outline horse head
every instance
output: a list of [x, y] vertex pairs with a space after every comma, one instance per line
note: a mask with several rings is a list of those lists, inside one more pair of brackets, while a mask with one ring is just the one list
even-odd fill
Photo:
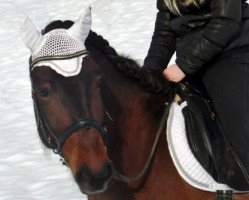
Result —
[[84, 43], [90, 31], [91, 25], [91, 14], [90, 7], [87, 7], [77, 22], [70, 24], [68, 29], [62, 28], [57, 28], [50, 30], [45, 30], [42, 34], [38, 31], [30, 20], [26, 18], [23, 28], [22, 33], [25, 44], [31, 51], [30, 66], [30, 74], [32, 86], [32, 94], [38, 130], [41, 139], [45, 146], [51, 149], [56, 153], [60, 154], [70, 168], [74, 177], [82, 192], [88, 194], [93, 194], [105, 191], [113, 173], [112, 165], [106, 151], [106, 142], [107, 133], [104, 126], [105, 111], [102, 102], [100, 91], [100, 85], [102, 78], [101, 70], [91, 57], [89, 53], [86, 49]]

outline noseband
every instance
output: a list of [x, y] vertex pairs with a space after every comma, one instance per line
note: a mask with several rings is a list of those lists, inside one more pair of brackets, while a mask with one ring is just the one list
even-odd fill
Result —
[[73, 123], [73, 124], [69, 126], [59, 138], [57, 138], [57, 147], [58, 147], [55, 153], [60, 154], [62, 150], [62, 148], [66, 140], [74, 133], [78, 130], [82, 128], [89, 127], [95, 128], [101, 136], [105, 144], [107, 143], [107, 134], [106, 130], [103, 125], [100, 125], [96, 120], [90, 119], [86, 119], [84, 120], [82, 119], [78, 121]]
[[[101, 136], [104, 142], [105, 146], [107, 146], [107, 132], [104, 126], [99, 123], [93, 119], [81, 119], [73, 123], [58, 137], [56, 135], [52, 130], [50, 126], [42, 114], [37, 100], [37, 95], [33, 88], [32, 91], [32, 95], [37, 125], [41, 132], [47, 143], [50, 144], [55, 154], [59, 154], [62, 157], [61, 160], [63, 164], [67, 165], [63, 157], [62, 149], [64, 144], [68, 138], [72, 135], [78, 130], [86, 127], [90, 127], [96, 129]], [[153, 159], [154, 154], [166, 120], [168, 115], [169, 107], [171, 107], [167, 105], [161, 120], [153, 145], [152, 149], [146, 163], [140, 173], [133, 177], [128, 177], [120, 173], [114, 169], [114, 178], [125, 183], [129, 183], [138, 180], [145, 175], [148, 170]], [[113, 120], [105, 109], [106, 116], [112, 121]], [[55, 144], [52, 144], [50, 134], [53, 137]], [[33, 87], [33, 83], [31, 78], [32, 89]]]
[[[81, 119], [73, 123], [58, 137], [51, 128], [47, 121], [45, 120], [38, 103], [36, 91], [33, 88], [33, 83], [31, 78], [32, 90], [32, 96], [34, 107], [37, 122], [37, 126], [41, 129], [42, 135], [46, 140], [47, 143], [50, 144], [52, 149], [55, 154], [58, 154], [62, 156], [62, 149], [67, 139], [73, 134], [80, 129], [88, 127], [96, 129], [101, 136], [103, 140], [105, 145], [107, 144], [107, 132], [104, 125], [101, 125], [100, 123], [93, 119]], [[52, 145], [51, 142], [51, 138], [49, 134], [51, 134], [56, 144], [56, 146]], [[30, 68], [30, 74], [33, 65], [32, 62]], [[89, 54], [89, 51], [84, 53]], [[79, 56], [78, 55], [78, 54], [74, 56], [75, 57]], [[64, 59], [69, 59], [67, 58], [61, 58]], [[72, 55], [71, 58], [73, 57]]]
[[73, 134], [80, 129], [88, 127], [96, 129], [101, 136], [103, 140], [105, 145], [107, 144], [107, 132], [104, 125], [101, 125], [100, 123], [93, 119], [81, 119], [73, 123], [58, 137], [53, 131], [47, 122], [44, 118], [42, 114], [39, 106], [37, 101], [37, 97], [35, 93], [33, 91], [32, 95], [34, 106], [36, 116], [37, 124], [40, 129], [42, 132], [42, 134], [48, 143], [51, 145], [51, 139], [49, 135], [49, 133], [52, 135], [54, 140], [55, 140], [56, 146], [51, 146], [52, 148], [54, 153], [62, 156], [62, 149], [67, 139]]

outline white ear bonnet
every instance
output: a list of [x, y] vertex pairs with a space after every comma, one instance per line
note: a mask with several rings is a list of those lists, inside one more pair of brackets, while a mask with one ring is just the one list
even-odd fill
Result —
[[73, 26], [67, 30], [65, 29], [56, 29], [49, 32], [44, 35], [41, 35], [29, 18], [26, 18], [22, 30], [22, 34], [23, 40], [25, 44], [31, 51], [31, 71], [36, 67], [44, 66], [48, 66], [55, 70], [58, 73], [66, 77], [74, 76], [80, 73], [82, 67], [82, 63], [83, 59], [88, 53], [86, 50], [84, 43], [90, 31], [91, 27], [91, 9], [89, 5], [84, 11], [79, 20], [75, 22]]

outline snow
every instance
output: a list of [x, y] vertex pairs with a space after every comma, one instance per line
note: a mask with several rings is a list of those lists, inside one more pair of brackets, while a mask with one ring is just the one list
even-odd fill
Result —
[[[39, 139], [36, 129], [30, 92], [30, 86], [28, 66], [29, 50], [23, 45], [20, 33], [20, 28], [24, 20], [26, 15], [30, 17], [39, 30], [45, 26], [48, 22], [58, 19], [64, 20], [68, 19], [75, 20], [79, 17], [83, 7], [89, 0], [83, 0], [79, 1], [71, 0], [58, 0], [54, 1], [48, 0], [0, 0], [1, 4], [0, 9], [0, 78], [0, 135], [0, 200], [77, 200], [86, 198], [78, 189], [69, 170], [60, 163], [59, 157], [45, 150]], [[150, 43], [156, 16], [156, 0], [96, 0], [91, 2], [93, 18], [93, 30], [105, 37], [116, 50], [137, 60], [141, 63], [147, 52]], [[173, 63], [174, 59], [170, 62]]]
[[[1, 0], [0, 13], [0, 81], [0, 148], [0, 200], [69, 200], [87, 199], [80, 191], [74, 181], [70, 171], [60, 163], [59, 157], [44, 148], [37, 133], [31, 98], [28, 64], [28, 60], [30, 53], [28, 49], [23, 45], [20, 32], [20, 28], [27, 14], [40, 31], [48, 22], [58, 19], [64, 20], [68, 19], [75, 20], [80, 16], [83, 7], [89, 1], [59, 0], [54, 1], [46, 0]], [[105, 37], [116, 50], [142, 62], [147, 52], [153, 31], [156, 14], [155, 0], [139, 0], [135, 1], [131, 0], [97, 0], [91, 2], [93, 18], [93, 30]]]

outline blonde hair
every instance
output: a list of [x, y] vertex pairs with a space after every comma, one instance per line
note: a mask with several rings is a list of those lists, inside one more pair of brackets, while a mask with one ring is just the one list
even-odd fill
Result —
[[205, 0], [164, 0], [165, 3], [169, 10], [173, 13], [177, 15], [182, 15], [178, 6], [177, 1], [184, 6], [193, 5], [197, 7], [205, 2]]

